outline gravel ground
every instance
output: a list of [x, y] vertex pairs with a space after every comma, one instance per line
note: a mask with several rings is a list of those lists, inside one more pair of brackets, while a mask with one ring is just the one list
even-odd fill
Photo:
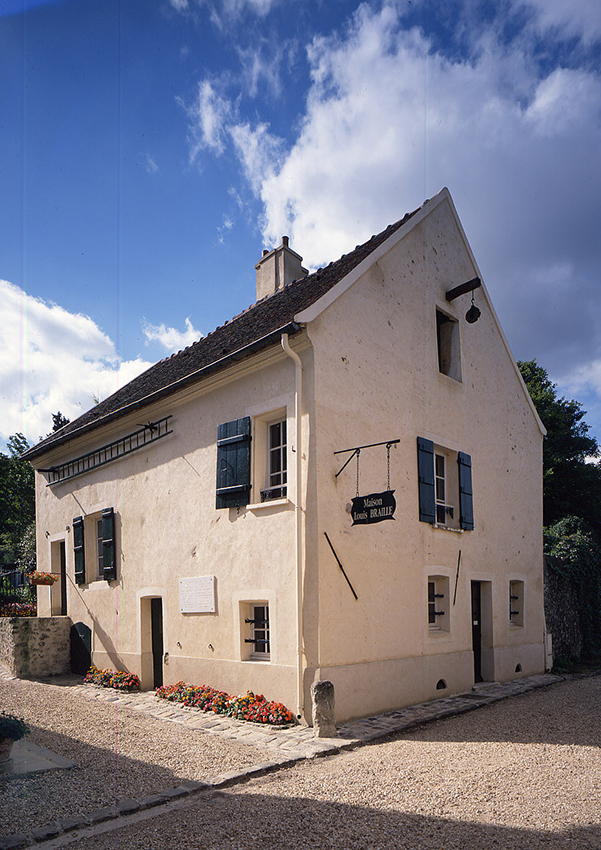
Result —
[[407, 848], [425, 850], [509, 848], [601, 848], [601, 677], [571, 680], [497, 703], [461, 716], [439, 721], [381, 742], [333, 757], [304, 763], [217, 794], [198, 795], [179, 810], [93, 838], [77, 840], [77, 850], [188, 850], [244, 850], [261, 846], [283, 850], [305, 848], [348, 850], [352, 848]]
[[0, 709], [23, 716], [33, 730], [27, 739], [75, 762], [78, 767], [0, 780], [0, 836], [46, 825], [60, 817], [76, 816], [113, 803], [118, 799], [156, 794], [187, 779], [199, 780], [231, 770], [241, 769], [267, 760], [268, 754], [254, 747], [152, 718], [130, 709], [83, 698], [58, 685], [18, 680], [0, 680]]

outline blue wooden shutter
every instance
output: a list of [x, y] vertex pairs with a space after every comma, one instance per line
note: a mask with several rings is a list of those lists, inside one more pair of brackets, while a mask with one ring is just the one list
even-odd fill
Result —
[[84, 528], [84, 518], [80, 516], [73, 519], [74, 560], [75, 562], [75, 583], [80, 584], [85, 583], [85, 551]]
[[114, 581], [116, 577], [115, 540], [115, 526], [114, 509], [111, 507], [102, 510], [102, 533], [103, 541], [102, 545], [103, 555], [103, 576], [106, 581]]
[[474, 530], [473, 503], [471, 457], [463, 452], [458, 452], [459, 492], [460, 490], [460, 525], [462, 529], [469, 530]]
[[419, 512], [420, 521], [426, 522], [434, 524], [436, 515], [435, 506], [434, 454], [434, 445], [432, 441], [424, 438], [417, 437], [418, 459]]
[[250, 502], [250, 459], [251, 423], [250, 416], [218, 425], [217, 452], [217, 467], [216, 508], [244, 506]]

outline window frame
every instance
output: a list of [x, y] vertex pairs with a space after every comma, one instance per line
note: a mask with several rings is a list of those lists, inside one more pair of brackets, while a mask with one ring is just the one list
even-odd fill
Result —
[[427, 602], [426, 617], [429, 633], [448, 633], [450, 629], [449, 581], [448, 576], [437, 574], [427, 576], [426, 590]]
[[462, 382], [461, 365], [460, 337], [459, 322], [457, 318], [436, 307], [436, 335], [438, 372], [458, 382]]
[[[243, 643], [249, 646], [246, 660], [267, 662], [271, 662], [271, 646], [272, 642], [271, 631], [271, 625], [268, 600], [246, 602], [243, 606]], [[263, 648], [256, 648], [259, 643]]]
[[[288, 444], [287, 440], [288, 422], [285, 416], [266, 423], [266, 486], [260, 490], [260, 498], [262, 503], [287, 498]], [[273, 469], [274, 457], [279, 463], [279, 469]], [[273, 438], [277, 433], [277, 442]], [[279, 427], [279, 431], [273, 430]]]
[[509, 622], [512, 627], [517, 628], [523, 628], [524, 624], [524, 606], [525, 596], [524, 592], [525, 584], [523, 580], [519, 579], [509, 579]]

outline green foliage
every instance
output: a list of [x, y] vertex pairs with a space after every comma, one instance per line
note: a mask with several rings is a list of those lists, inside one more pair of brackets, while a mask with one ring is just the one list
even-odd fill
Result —
[[53, 426], [52, 432], [56, 432], [66, 425], [71, 421], [63, 415], [59, 410], [56, 414], [52, 414]]
[[28, 528], [35, 519], [34, 473], [29, 463], [20, 457], [29, 446], [25, 437], [19, 433], [10, 437], [7, 443], [9, 455], [0, 453], [0, 563], [11, 563], [16, 561], [18, 553], [18, 546]]
[[36, 530], [35, 523], [31, 523], [25, 531], [23, 536], [19, 542], [17, 549], [16, 565], [23, 573], [32, 573], [36, 568]]
[[0, 738], [8, 738], [14, 741], [22, 738], [30, 732], [30, 728], [23, 719], [15, 715], [4, 712], [0, 712]]
[[601, 542], [601, 466], [597, 463], [587, 463], [586, 458], [599, 456], [599, 447], [596, 440], [589, 434], [589, 427], [584, 421], [585, 412], [577, 401], [558, 398], [556, 386], [549, 380], [547, 372], [534, 361], [517, 363], [539, 415], [547, 431], [543, 446], [543, 475], [544, 525], [549, 526], [568, 516], [581, 516]]
[[576, 593], [583, 641], [583, 655], [590, 658], [601, 653], [601, 560], [601, 550], [593, 535], [580, 517], [568, 516], [549, 527], [544, 529], [544, 540], [545, 554], [555, 559], [550, 563], [551, 569], [568, 578]]

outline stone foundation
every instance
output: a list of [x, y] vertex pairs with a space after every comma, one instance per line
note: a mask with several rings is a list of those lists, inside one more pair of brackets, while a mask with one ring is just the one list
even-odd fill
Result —
[[0, 662], [11, 674], [20, 678], [29, 678], [59, 675], [70, 672], [70, 633], [71, 621], [69, 617], [0, 617]]

